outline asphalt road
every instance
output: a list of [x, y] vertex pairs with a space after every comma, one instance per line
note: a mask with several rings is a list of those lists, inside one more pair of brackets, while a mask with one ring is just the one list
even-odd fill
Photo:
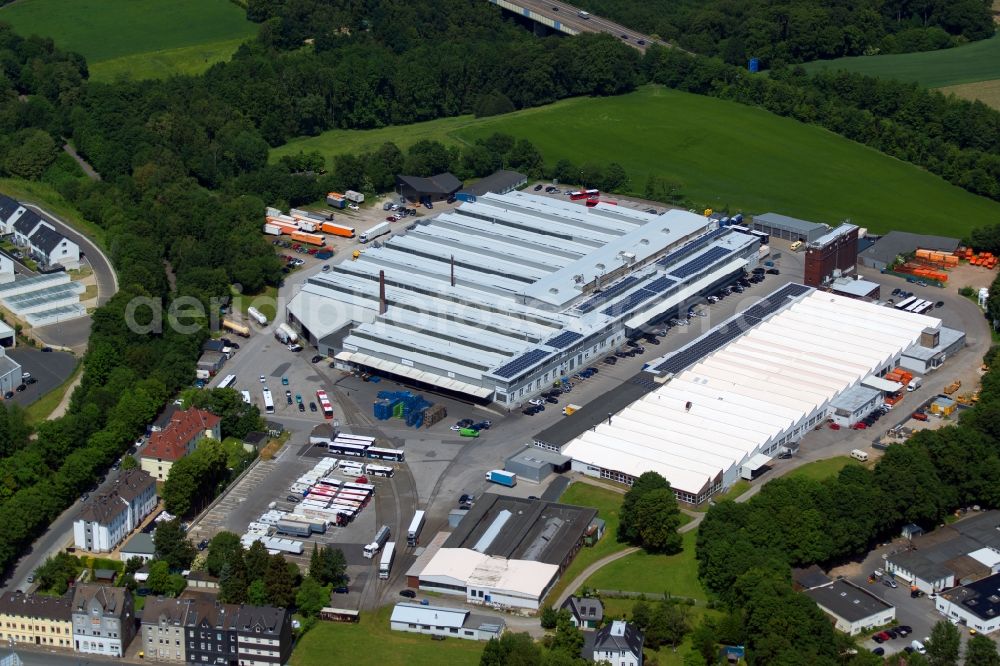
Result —
[[[29, 650], [18, 647], [15, 651], [25, 666], [87, 666], [101, 664], [121, 663], [121, 659], [107, 658], [95, 655], [79, 655], [66, 652], [47, 651], [40, 649], [33, 649]], [[0, 658], [6, 657], [11, 653], [8, 647], [0, 651]]]
[[27, 385], [26, 391], [16, 392], [14, 397], [9, 401], [24, 407], [31, 404], [50, 391], [62, 384], [72, 373], [76, 366], [77, 360], [72, 354], [64, 352], [44, 352], [28, 347], [18, 347], [7, 351], [7, 355], [22, 365], [22, 372], [28, 372], [36, 379], [36, 383]]
[[[555, 0], [516, 0], [517, 4], [529, 9], [533, 12], [549, 18], [579, 32], [601, 32], [609, 34], [629, 45], [643, 52], [648, 44], [655, 43], [670, 46], [664, 42], [654, 39], [649, 36], [597, 15], [592, 14], [586, 19], [579, 16], [580, 9], [569, 4]], [[645, 44], [638, 44], [641, 40]]]

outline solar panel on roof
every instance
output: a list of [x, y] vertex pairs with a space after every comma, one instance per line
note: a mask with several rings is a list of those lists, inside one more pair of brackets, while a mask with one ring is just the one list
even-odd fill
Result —
[[603, 310], [602, 314], [612, 316], [616, 316], [631, 310], [647, 300], [655, 296], [656, 292], [649, 291], [644, 288], [630, 295], [621, 301]]
[[727, 232], [727, 228], [723, 227], [715, 230], [705, 235], [686, 244], [680, 248], [656, 261], [655, 263], [660, 266], [667, 266], [677, 262], [706, 244], [712, 240]]
[[639, 281], [639, 277], [629, 276], [622, 280], [606, 288], [598, 294], [593, 295], [592, 297], [576, 306], [578, 310], [585, 313], [593, 310], [602, 303], [622, 293]]
[[544, 344], [553, 348], [562, 349], [582, 338], [584, 336], [578, 332], [570, 331], [564, 331]]
[[508, 379], [514, 377], [523, 370], [535, 364], [540, 360], [546, 357], [550, 353], [539, 349], [534, 349], [518, 357], [494, 370], [492, 374]]
[[676, 281], [667, 277], [659, 277], [643, 287], [644, 289], [656, 293], [660, 293], [668, 289], [676, 283]]
[[721, 348], [767, 317], [783, 308], [789, 303], [789, 299], [809, 292], [811, 288], [802, 284], [790, 283], [768, 296], [762, 299], [721, 327], [712, 331], [689, 346], [678, 351], [653, 368], [657, 372], [677, 374]]
[[687, 277], [698, 272], [731, 252], [729, 249], [720, 247], [713, 247], [700, 256], [676, 268], [670, 269], [670, 273], [678, 277]]

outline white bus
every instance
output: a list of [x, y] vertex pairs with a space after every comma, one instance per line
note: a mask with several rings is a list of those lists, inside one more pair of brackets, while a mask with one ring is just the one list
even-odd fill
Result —
[[404, 462], [404, 454], [403, 450], [382, 448], [371, 446], [373, 447], [368, 448], [366, 453], [368, 458], [394, 461], [399, 462]]
[[916, 312], [920, 308], [924, 306], [928, 302], [921, 299], [917, 299], [917, 300], [905, 308], [905, 312]]
[[341, 441], [347, 443], [363, 444], [367, 446], [373, 446], [376, 441], [375, 437], [366, 436], [343, 433], [338, 433], [335, 438], [335, 441]]
[[895, 308], [898, 309], [903, 310], [916, 301], [922, 300], [915, 296], [911, 296], [895, 304]]
[[252, 398], [250, 392], [247, 390], [241, 390], [241, 394], [243, 401], [247, 404], [252, 404]]
[[393, 467], [369, 464], [365, 466], [365, 473], [370, 476], [382, 477], [387, 478], [392, 478], [394, 474], [394, 470]]
[[416, 546], [418, 543], [418, 538], [424, 524], [425, 516], [425, 511], [421, 510], [417, 510], [412, 519], [407, 532], [407, 544], [410, 546]]
[[352, 482], [345, 482], [342, 486], [346, 489], [352, 489], [358, 491], [362, 491], [371, 493], [375, 493], [375, 486], [371, 484], [367, 484]]
[[342, 443], [339, 439], [328, 444], [328, 452], [333, 454], [340, 455], [360, 457], [364, 458], [368, 447], [362, 444]]
[[229, 374], [222, 379], [217, 386], [217, 388], [232, 388], [236, 381], [236, 374]]
[[393, 563], [395, 552], [395, 542], [388, 542], [385, 547], [382, 553], [379, 568], [378, 578], [384, 580], [389, 578], [389, 574]]
[[266, 388], [262, 390], [263, 401], [265, 409], [265, 413], [270, 414], [274, 414], [275, 410], [274, 408], [274, 404], [271, 392], [269, 389]]

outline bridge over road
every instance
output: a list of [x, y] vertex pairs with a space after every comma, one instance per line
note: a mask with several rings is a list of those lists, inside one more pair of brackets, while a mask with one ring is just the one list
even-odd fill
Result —
[[536, 26], [569, 35], [576, 35], [587, 32], [592, 33], [604, 32], [643, 52], [652, 42], [665, 46], [671, 46], [665, 42], [653, 39], [649, 36], [599, 16], [583, 12], [580, 8], [555, 0], [488, 0], [492, 3], [516, 15], [534, 22]]

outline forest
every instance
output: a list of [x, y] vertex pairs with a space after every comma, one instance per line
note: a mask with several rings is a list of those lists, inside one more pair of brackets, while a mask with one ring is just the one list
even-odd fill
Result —
[[730, 64], [745, 66], [750, 58], [758, 58], [763, 67], [848, 56], [925, 51], [946, 48], [992, 36], [995, 30], [988, 0], [864, 0], [848, 3], [831, 0], [579, 0], [575, 4], [635, 29], [660, 37], [698, 54], [720, 57]]

